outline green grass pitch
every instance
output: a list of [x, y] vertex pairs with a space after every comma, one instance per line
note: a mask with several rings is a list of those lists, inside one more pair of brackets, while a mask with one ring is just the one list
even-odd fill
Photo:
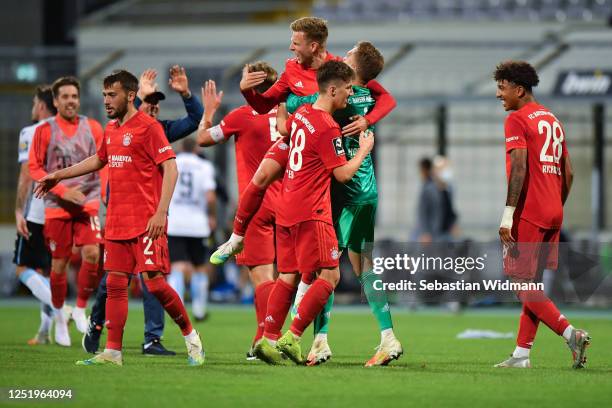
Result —
[[[1, 328], [0, 386], [6, 396], [6, 388], [70, 388], [74, 390], [73, 401], [67, 406], [98, 407], [126, 406], [175, 407], [191, 405], [201, 407], [241, 406], [246, 407], [424, 406], [487, 407], [516, 406], [589, 407], [612, 406], [612, 315], [565, 312], [575, 326], [587, 328], [594, 339], [588, 353], [588, 369], [572, 371], [569, 351], [562, 340], [541, 325], [531, 358], [533, 369], [525, 370], [492, 368], [493, 364], [502, 360], [514, 349], [513, 339], [458, 340], [455, 336], [466, 328], [516, 331], [518, 311], [468, 312], [458, 316], [437, 312], [395, 312], [395, 330], [404, 347], [405, 355], [390, 366], [366, 369], [362, 365], [373, 353], [379, 337], [374, 320], [365, 308], [337, 309], [333, 316], [329, 339], [334, 354], [332, 360], [320, 367], [298, 367], [293, 365], [269, 367], [260, 362], [246, 362], [244, 356], [254, 330], [254, 315], [250, 308], [214, 308], [208, 322], [196, 325], [202, 336], [207, 354], [205, 367], [187, 367], [184, 343], [178, 330], [170, 319], [166, 318], [165, 345], [179, 353], [177, 357], [145, 357], [140, 354], [143, 314], [138, 304], [132, 304], [124, 338], [124, 367], [76, 367], [73, 362], [88, 356], [80, 349], [80, 336], [71, 324], [73, 345], [70, 349], [56, 346], [29, 346], [25, 343], [38, 327], [38, 307], [33, 303], [4, 303], [0, 304]], [[310, 332], [305, 337], [304, 353], [309, 350]], [[16, 402], [12, 406], [27, 406], [29, 402]], [[12, 405], [5, 398], [0, 405]]]

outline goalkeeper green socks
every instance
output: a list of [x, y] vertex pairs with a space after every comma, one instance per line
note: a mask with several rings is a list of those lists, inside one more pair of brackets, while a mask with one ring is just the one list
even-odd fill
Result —
[[376, 290], [374, 287], [374, 281], [380, 278], [371, 270], [361, 274], [359, 277], [359, 281], [361, 282], [363, 289], [371, 309], [378, 322], [380, 330], [381, 331], [393, 328], [392, 320], [390, 312], [390, 308], [386, 292], [383, 290]]
[[328, 299], [328, 300], [323, 309], [317, 316], [314, 321], [314, 335], [322, 334], [326, 334], [328, 333], [330, 317], [331, 315], [331, 310], [333, 306], [334, 296], [334, 292], [332, 292]]

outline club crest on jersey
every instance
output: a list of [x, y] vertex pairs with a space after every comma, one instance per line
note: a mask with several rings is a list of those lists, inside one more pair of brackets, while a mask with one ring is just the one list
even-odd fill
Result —
[[338, 249], [334, 247], [331, 251], [331, 255], [332, 259], [336, 260], [338, 259], [340, 255]]
[[289, 147], [286, 143], [282, 142], [280, 144], [279, 142], [278, 148], [281, 150], [287, 150]]
[[123, 135], [123, 142], [122, 142], [125, 147], [126, 145], [126, 147], [130, 145], [132, 137], [134, 137], [129, 133], [127, 133]]
[[57, 249], [57, 245], [55, 241], [51, 240], [50, 239], [49, 246], [50, 249], [52, 253], [53, 252]]
[[341, 137], [337, 137], [332, 140], [333, 146], [334, 144], [334, 149], [337, 156], [341, 156], [346, 154], [345, 153], [342, 143], [342, 139]]

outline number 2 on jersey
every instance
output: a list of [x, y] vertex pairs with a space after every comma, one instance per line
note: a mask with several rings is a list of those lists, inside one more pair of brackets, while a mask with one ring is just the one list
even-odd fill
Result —
[[[556, 120], [551, 123], [542, 119], [538, 124], [538, 131], [540, 135], [544, 135], [546, 138], [540, 154], [540, 162], [550, 162], [559, 163], [563, 150], [562, 142], [564, 141], [564, 134], [560, 124]], [[547, 154], [550, 146], [551, 138], [553, 139], [552, 148], [552, 155]]]

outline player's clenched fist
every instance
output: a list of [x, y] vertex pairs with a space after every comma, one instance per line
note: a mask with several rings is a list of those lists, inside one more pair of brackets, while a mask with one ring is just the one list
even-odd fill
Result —
[[249, 66], [248, 64], [244, 66], [242, 73], [242, 77], [240, 83], [240, 87], [241, 91], [249, 90], [258, 85], [264, 82], [267, 76], [267, 72], [261, 71], [249, 72]]
[[365, 130], [367, 131], [363, 131], [360, 133], [359, 142], [360, 150], [364, 150], [369, 153], [372, 149], [374, 145], [374, 133], [371, 131]]

